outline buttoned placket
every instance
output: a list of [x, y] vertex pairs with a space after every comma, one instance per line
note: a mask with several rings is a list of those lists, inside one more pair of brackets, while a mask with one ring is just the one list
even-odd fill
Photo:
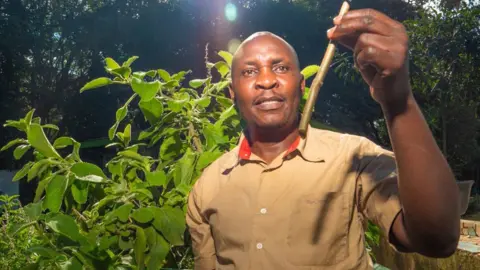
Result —
[[[282, 166], [286, 159], [282, 155], [276, 159], [268, 165], [262, 162], [263, 169], [259, 177], [259, 189], [257, 194], [257, 198], [256, 213], [254, 216], [254, 227], [253, 231], [254, 235], [255, 251], [257, 252], [266, 248], [265, 240], [267, 240], [265, 234], [268, 229], [265, 227], [266, 219], [273, 218], [269, 213], [269, 207], [272, 207], [267, 202], [265, 192], [269, 190], [272, 184], [276, 184], [272, 182], [266, 182], [272, 179], [266, 179], [272, 171], [278, 169]], [[263, 234], [263, 236], [257, 235], [255, 234]], [[259, 228], [256, 231], [255, 228]]]

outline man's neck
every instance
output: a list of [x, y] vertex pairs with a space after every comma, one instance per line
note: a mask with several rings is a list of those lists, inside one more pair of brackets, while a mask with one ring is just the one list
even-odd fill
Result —
[[248, 138], [252, 152], [263, 160], [268, 164], [272, 162], [278, 155], [287, 150], [294, 142], [298, 138], [299, 134], [297, 125], [291, 125], [287, 127], [278, 128], [274, 129], [262, 129], [256, 128], [248, 129]]

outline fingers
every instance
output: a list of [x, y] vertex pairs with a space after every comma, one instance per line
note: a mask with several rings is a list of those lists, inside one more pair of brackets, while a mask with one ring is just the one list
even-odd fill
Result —
[[402, 24], [392, 19], [383, 13], [373, 9], [360, 9], [358, 10], [352, 10], [348, 12], [339, 18], [334, 18], [334, 23], [337, 22], [344, 21], [342, 20], [359, 19], [368, 18], [368, 20], [376, 21], [380, 21], [383, 23], [387, 24], [389, 27], [396, 28], [402, 27]]
[[383, 36], [397, 36], [400, 38], [404, 38], [404, 28], [402, 24], [389, 18], [389, 17], [377, 11], [370, 9], [365, 9], [361, 10], [354, 10], [347, 13], [341, 17], [333, 19], [335, 26], [328, 31], [327, 34], [328, 38], [332, 40], [337, 41], [348, 48], [353, 49], [359, 35], [363, 33], [371, 33]]
[[370, 65], [375, 67], [377, 71], [383, 76], [387, 76], [399, 70], [402, 66], [406, 57], [407, 51], [406, 46], [393, 37], [387, 37], [366, 33], [360, 35], [354, 49], [354, 58], [357, 65], [360, 69], [365, 68], [365, 65]]

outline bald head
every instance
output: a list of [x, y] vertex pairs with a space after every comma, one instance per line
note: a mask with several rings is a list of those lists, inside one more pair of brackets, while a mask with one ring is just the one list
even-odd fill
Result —
[[[233, 56], [232, 65], [232, 69], [233, 71], [237, 62], [246, 56], [246, 48], [251, 45], [256, 43], [260, 43], [266, 46], [269, 44], [275, 45], [279, 47], [286, 49], [292, 62], [296, 65], [299, 70], [300, 66], [297, 54], [295, 50], [289, 43], [279, 36], [267, 31], [260, 31], [262, 32], [257, 32], [251, 35], [246, 39], [242, 42], [236, 51]], [[233, 73], [232, 78], [233, 80]]]

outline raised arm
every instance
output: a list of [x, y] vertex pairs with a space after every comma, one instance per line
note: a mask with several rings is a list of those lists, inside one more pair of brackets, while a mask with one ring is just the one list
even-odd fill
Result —
[[393, 223], [391, 231], [392, 241], [397, 242], [408, 250], [417, 252], [430, 257], [447, 257], [454, 253], [458, 244], [460, 216], [459, 211], [459, 193], [454, 176], [446, 160], [439, 149], [413, 96], [409, 80], [408, 65], [408, 36], [402, 24], [375, 10], [352, 10], [342, 17], [334, 20], [336, 27], [327, 33], [329, 38], [340, 43], [353, 50], [355, 62], [370, 89], [372, 96], [381, 106], [385, 116], [393, 149], [395, 154], [398, 177], [398, 187], [402, 210]]

